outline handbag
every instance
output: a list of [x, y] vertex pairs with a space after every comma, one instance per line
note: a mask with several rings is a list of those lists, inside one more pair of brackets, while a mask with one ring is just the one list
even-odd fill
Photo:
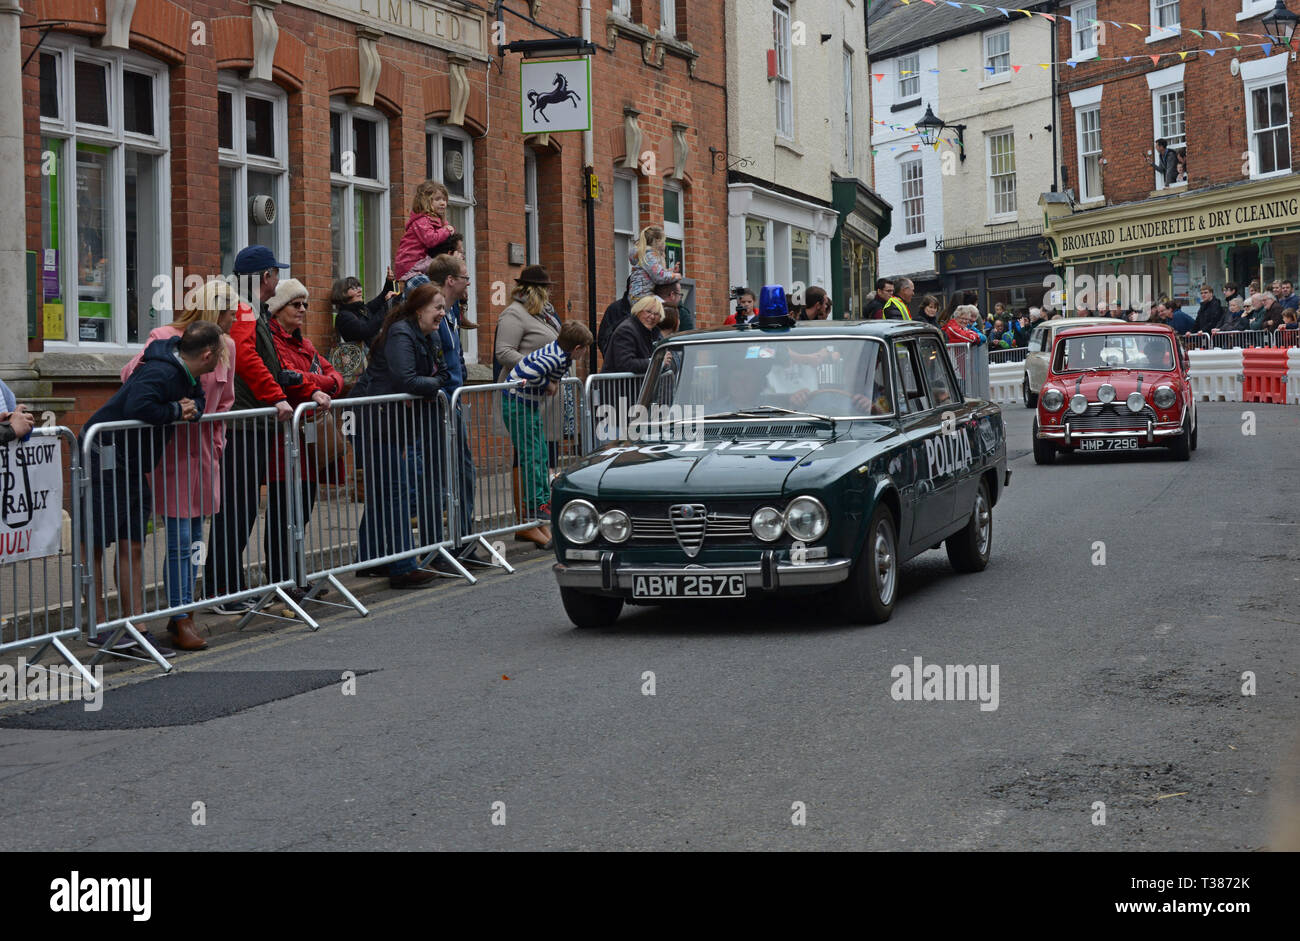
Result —
[[368, 365], [368, 356], [364, 347], [359, 343], [351, 341], [340, 341], [330, 351], [327, 358], [343, 378], [345, 391], [353, 386], [365, 371]]
[[343, 433], [341, 423], [332, 410], [318, 413], [317, 419], [303, 423], [303, 454], [308, 468], [314, 468], [317, 481], [321, 483], [341, 483], [344, 473], [343, 460], [347, 453], [348, 439]]

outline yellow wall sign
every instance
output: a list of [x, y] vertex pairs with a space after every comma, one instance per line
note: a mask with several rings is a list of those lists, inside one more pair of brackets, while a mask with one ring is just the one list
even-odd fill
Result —
[[47, 340], [62, 340], [66, 339], [65, 328], [64, 306], [61, 302], [51, 301], [46, 301], [43, 306], [44, 329], [43, 338]]

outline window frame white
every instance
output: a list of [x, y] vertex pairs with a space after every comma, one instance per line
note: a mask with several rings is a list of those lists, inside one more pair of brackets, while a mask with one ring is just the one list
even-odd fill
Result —
[[[1018, 190], [1016, 177], [1014, 129], [1010, 126], [987, 131], [985, 135], [986, 169], [987, 189], [988, 193], [987, 206], [990, 224], [1016, 221], [1018, 217]], [[1010, 173], [994, 174], [994, 140], [1009, 136], [1011, 145], [1009, 150], [1012, 166]], [[1010, 209], [998, 211], [997, 178], [1009, 176], [1011, 180], [1010, 198], [1013, 205]]]
[[[1072, 58], [1077, 61], [1094, 57], [1098, 54], [1099, 29], [1097, 23], [1097, 0], [1083, 0], [1083, 2], [1073, 3], [1070, 8], [1070, 15], [1072, 19], [1071, 38]], [[1080, 44], [1081, 37], [1090, 37], [1090, 44], [1086, 46]], [[1091, 19], [1093, 23], [1085, 23]]]
[[793, 141], [795, 137], [793, 97], [793, 73], [791, 29], [791, 5], [783, 0], [772, 0], [774, 45], [777, 73], [773, 81], [775, 85], [776, 130], [778, 137]]
[[[983, 77], [982, 86], [997, 84], [1011, 80], [1011, 31], [1009, 26], [986, 31], [981, 37], [983, 57]], [[1006, 52], [990, 53], [990, 41], [1006, 36]], [[1003, 68], [998, 69], [991, 60], [1004, 58], [1006, 60]], [[990, 72], [990, 67], [994, 67], [994, 71]]]
[[618, 182], [622, 181], [630, 186], [630, 214], [631, 228], [620, 230], [617, 226], [617, 207], [612, 207], [615, 257], [615, 286], [625, 284], [631, 267], [629, 257], [631, 246], [636, 242], [639, 232], [639, 176], [632, 171], [616, 170], [614, 174], [613, 194], [616, 201], [618, 197]]
[[[897, 60], [897, 97], [900, 102], [920, 97], [920, 52], [900, 56]], [[910, 62], [914, 67], [907, 67]], [[912, 90], [908, 90], [910, 86]]]
[[[470, 287], [466, 296], [467, 304], [462, 306], [462, 319], [476, 320], [474, 307], [476, 296], [474, 290], [477, 276], [476, 267], [475, 212], [477, 201], [474, 192], [474, 158], [472, 137], [461, 128], [431, 119], [425, 125], [426, 171], [428, 177], [446, 184], [444, 159], [443, 138], [450, 138], [460, 142], [464, 161], [463, 176], [466, 197], [448, 193], [448, 204], [464, 211], [465, 224], [456, 230], [462, 236]], [[462, 331], [462, 348], [467, 363], [478, 363], [478, 343], [465, 341], [467, 331]]]
[[[686, 192], [685, 187], [678, 183], [671, 181], [666, 181], [664, 185], [665, 207], [663, 226], [666, 240], [676, 240], [680, 242], [682, 247], [681, 258], [681, 274], [685, 277], [690, 277], [687, 273], [685, 234], [686, 204], [685, 199]], [[666, 207], [669, 193], [675, 193], [677, 198], [678, 212], [679, 221], [675, 223], [668, 221]]]
[[[1287, 125], [1289, 129], [1292, 116], [1290, 108], [1288, 79], [1286, 66], [1289, 56], [1282, 54], [1243, 64], [1241, 72], [1246, 108], [1246, 132], [1251, 168], [1250, 180], [1264, 180], [1293, 173], [1291, 154], [1293, 147], [1290, 132], [1287, 137], [1288, 145], [1286, 153], [1288, 166], [1267, 172], [1259, 172], [1261, 162], [1258, 149], [1258, 135], [1265, 130], [1254, 127], [1253, 93], [1258, 90], [1282, 86], [1283, 99], [1287, 105]], [[1275, 126], [1269, 126], [1268, 131], [1276, 130]]]
[[1238, 22], [1268, 13], [1274, 8], [1274, 0], [1242, 0], [1242, 7], [1240, 11], [1235, 14], [1235, 18]]
[[525, 233], [525, 265], [535, 265], [540, 263], [540, 238], [539, 209], [537, 191], [537, 154], [530, 148], [526, 147], [524, 157], [524, 211]]
[[[271, 249], [278, 261], [292, 265], [288, 218], [288, 165], [287, 94], [273, 83], [240, 79], [236, 73], [222, 71], [218, 79], [218, 94], [231, 94], [231, 124], [233, 149], [218, 147], [219, 174], [224, 169], [237, 169], [231, 198], [233, 207], [240, 207], [240, 211], [232, 214], [232, 257], [244, 246], [252, 244], [249, 239], [249, 202], [247, 178], [249, 171], [277, 175], [275, 189], [276, 221], [272, 224], [276, 232], [275, 244], [266, 246]], [[246, 114], [248, 96], [272, 103], [274, 126], [273, 130], [276, 158], [247, 154]], [[281, 277], [291, 277], [287, 269]]]
[[621, 15], [626, 18], [631, 18], [631, 0], [614, 0], [613, 5], [613, 12]]
[[[1078, 158], [1077, 168], [1079, 183], [1079, 203], [1104, 202], [1102, 173], [1101, 118], [1100, 103], [1075, 108], [1076, 147]], [[1095, 160], [1097, 181], [1097, 189], [1094, 193], [1088, 186], [1088, 163], [1090, 159]], [[1095, 126], [1091, 128], [1084, 128], [1090, 122]], [[1095, 143], [1095, 150], [1091, 145]]]
[[[1183, 106], [1182, 117], [1182, 141], [1173, 144], [1168, 148], [1176, 152], [1186, 148], [1186, 108], [1187, 102], [1184, 83], [1185, 64], [1180, 63], [1170, 67], [1147, 73], [1146, 80], [1151, 96], [1153, 123], [1153, 140], [1167, 137], [1162, 128], [1162, 111], [1161, 104], [1163, 98], [1181, 93]], [[1162, 190], [1171, 186], [1165, 182], [1163, 175], [1153, 167], [1152, 170], [1155, 190]]]
[[[139, 330], [137, 341], [128, 341], [126, 229], [126, 168], [128, 150], [148, 155], [157, 161], [153, 197], [159, 215], [153, 232], [157, 250], [149, 265], [170, 284], [172, 278], [169, 69], [166, 64], [136, 51], [96, 48], [76, 36], [51, 34], [42, 45], [39, 53], [57, 56], [58, 118], [40, 117], [38, 101], [39, 137], [61, 140], [63, 166], [58, 167], [60, 295], [63, 301], [64, 339], [45, 339], [45, 350], [137, 350], [146, 344], [149, 331]], [[103, 341], [80, 340], [79, 252], [65, 248], [78, 234], [76, 153], [79, 144], [109, 149], [107, 165], [112, 200], [108, 235], [115, 253], [106, 276], [112, 279], [106, 294], [111, 313], [111, 337]], [[107, 67], [106, 83], [107, 127], [76, 122], [75, 66], [81, 60]], [[125, 130], [123, 74], [127, 70], [146, 75], [152, 80], [153, 135]], [[184, 284], [173, 285], [165, 307], [156, 310], [158, 326], [171, 322], [176, 288], [184, 293]], [[150, 304], [161, 288], [156, 276], [148, 293]], [[142, 301], [137, 286], [137, 304]]]
[[[1151, 33], [1145, 38], [1146, 44], [1176, 37], [1181, 34], [1181, 0], [1149, 0], [1149, 21]], [[1173, 22], [1168, 24], [1160, 25], [1159, 20], [1160, 11], [1170, 6], [1177, 6], [1177, 13]]]
[[[922, 238], [927, 236], [925, 214], [925, 179], [923, 159], [920, 155], [909, 155], [899, 161], [899, 173], [901, 198], [900, 202], [901, 214], [903, 218], [903, 237], [909, 239]], [[909, 195], [909, 186], [913, 187], [916, 191]]]
[[675, 0], [660, 0], [660, 32], [670, 37], [677, 37], [677, 20]]
[[855, 123], [854, 119], [855, 95], [855, 59], [854, 52], [848, 45], [844, 45], [842, 54], [843, 86], [843, 100], [844, 141], [843, 156], [848, 169], [852, 172], [855, 165]]
[[[393, 247], [391, 243], [391, 211], [389, 185], [391, 174], [389, 147], [389, 118], [373, 107], [352, 104], [340, 97], [332, 97], [329, 104], [329, 114], [340, 114], [340, 155], [345, 154], [355, 137], [351, 123], [355, 117], [378, 124], [376, 136], [376, 164], [383, 177], [367, 178], [330, 171], [331, 196], [334, 188], [342, 187], [346, 193], [342, 208], [343, 214], [341, 238], [343, 261], [339, 276], [360, 276], [355, 244], [355, 195], [357, 191], [376, 195], [380, 197], [379, 257], [388, 259], [389, 264], [393, 258]], [[376, 283], [366, 283], [362, 281], [368, 298], [379, 292]], [[378, 285], [382, 285], [387, 263], [379, 273]]]

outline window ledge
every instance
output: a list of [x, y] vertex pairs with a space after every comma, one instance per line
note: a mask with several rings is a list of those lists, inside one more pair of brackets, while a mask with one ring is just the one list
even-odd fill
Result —
[[1173, 192], [1184, 192], [1187, 188], [1187, 180], [1173, 184], [1167, 185], [1162, 188], [1155, 189], [1149, 194], [1149, 198], [1153, 198]]
[[49, 349], [50, 344], [58, 341], [50, 341], [45, 352], [36, 355], [33, 365], [42, 380], [89, 382], [120, 381], [121, 371], [134, 355], [134, 351], [92, 352], [66, 345], [61, 348]]
[[793, 140], [777, 134], [774, 138], [774, 146], [784, 149], [800, 157], [805, 156], [806, 151]]
[[611, 9], [606, 18], [607, 38], [612, 48], [617, 34], [621, 33], [639, 42], [652, 42], [655, 38], [655, 34], [648, 28]]
[[977, 89], [983, 89], [1003, 84], [1010, 83], [1012, 71], [1008, 70], [1007, 72], [993, 76], [982, 82]]
[[1179, 38], [1181, 35], [1181, 28], [1170, 27], [1162, 29], [1147, 36], [1143, 41], [1147, 44], [1151, 44], [1157, 42]]
[[898, 252], [919, 248], [925, 248], [929, 242], [925, 237], [920, 239], [901, 243], [895, 245], [894, 250]]
[[895, 113], [917, 107], [921, 106], [922, 100], [921, 96], [889, 106], [891, 113]]
[[1018, 213], [1014, 213], [1002, 216], [995, 216], [985, 223], [986, 228], [1010, 225], [1015, 224], [1019, 221], [1018, 217]]
[[1262, 3], [1256, 5], [1252, 10], [1244, 12], [1236, 12], [1235, 17], [1236, 21], [1239, 22], [1258, 17], [1271, 11], [1272, 7], [1266, 3]]
[[1106, 201], [1104, 196], [1085, 199], [1081, 199], [1077, 201], [1077, 205], [1092, 208], [1096, 208], [1104, 205]]

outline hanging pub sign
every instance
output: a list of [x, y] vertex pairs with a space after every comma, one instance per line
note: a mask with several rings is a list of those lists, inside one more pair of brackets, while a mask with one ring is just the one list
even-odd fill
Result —
[[591, 82], [591, 57], [579, 57], [566, 59], [521, 60], [521, 129], [524, 134], [552, 133], [590, 130], [592, 125]]

